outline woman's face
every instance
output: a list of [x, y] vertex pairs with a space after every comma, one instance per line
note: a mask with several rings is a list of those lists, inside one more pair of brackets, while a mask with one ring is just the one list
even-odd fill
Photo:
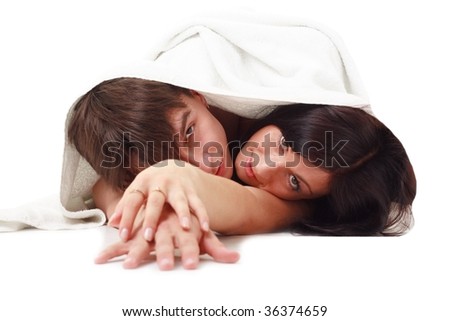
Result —
[[180, 155], [181, 159], [190, 163], [209, 173], [227, 178], [231, 178], [233, 172], [231, 156], [227, 144], [227, 139], [224, 128], [221, 124], [211, 113], [204, 97], [194, 91], [192, 97], [182, 94], [182, 99], [188, 107], [176, 109], [169, 115], [172, 125], [180, 136], [176, 138], [180, 143]]
[[305, 161], [301, 155], [293, 151], [284, 140], [281, 132], [278, 127], [271, 125], [262, 128], [252, 135], [248, 141], [243, 147], [236, 158], [235, 165], [236, 174], [243, 182], [251, 186], [265, 190], [282, 199], [289, 200], [312, 199], [325, 195], [329, 192], [330, 173]]

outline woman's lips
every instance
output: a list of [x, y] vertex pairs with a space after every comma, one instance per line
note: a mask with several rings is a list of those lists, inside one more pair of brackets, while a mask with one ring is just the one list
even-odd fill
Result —
[[245, 172], [248, 177], [252, 178], [256, 178], [253, 169], [253, 158], [248, 158], [245, 164]]

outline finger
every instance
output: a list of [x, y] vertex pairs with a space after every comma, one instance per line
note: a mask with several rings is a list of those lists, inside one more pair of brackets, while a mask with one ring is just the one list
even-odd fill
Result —
[[207, 214], [207, 211], [201, 199], [195, 194], [191, 194], [187, 197], [189, 197], [189, 202], [191, 210], [191, 214], [192, 213], [197, 217], [200, 224], [201, 228], [204, 232], [208, 232], [209, 230], [209, 218]]
[[155, 249], [157, 260], [158, 267], [162, 270], [169, 270], [173, 269], [174, 265], [174, 241], [171, 233], [169, 233], [166, 228], [165, 230], [161, 225], [155, 235]]
[[150, 192], [144, 211], [144, 220], [143, 224], [144, 234], [144, 238], [148, 241], [152, 241], [154, 236], [154, 231], [155, 231], [164, 206], [166, 201], [165, 194], [160, 192]]
[[108, 221], [107, 225], [111, 227], [117, 228], [119, 227], [122, 216], [122, 214], [116, 212], [112, 214]]
[[121, 220], [122, 215], [124, 199], [124, 197], [127, 191], [125, 191], [125, 192], [122, 196], [117, 204], [111, 217], [110, 220], [115, 220], [115, 217], [118, 216]]
[[188, 231], [181, 230], [178, 234], [177, 239], [178, 246], [180, 250], [183, 267], [186, 269], [194, 269], [198, 266], [199, 260], [200, 250], [197, 238], [193, 234]]
[[119, 235], [121, 239], [125, 242], [129, 239], [135, 219], [142, 206], [144, 203], [145, 199], [140, 193], [126, 192], [122, 198], [123, 202], [122, 203], [122, 211], [117, 213], [116, 211], [117, 215], [122, 215], [119, 227]]
[[223, 263], [234, 263], [238, 261], [240, 256], [238, 252], [227, 249], [225, 246], [217, 237], [211, 230], [203, 236], [202, 243], [202, 248], [204, 252], [212, 257], [215, 261]]
[[127, 254], [128, 250], [128, 244], [120, 242], [118, 242], [106, 248], [106, 249], [99, 253], [95, 260], [96, 265], [97, 264], [101, 264], [105, 263], [114, 258]]
[[123, 268], [130, 269], [136, 268], [142, 264], [150, 260], [150, 254], [154, 247], [153, 243], [149, 243], [141, 238], [139, 238], [131, 245], [126, 259], [123, 264]]
[[176, 213], [179, 219], [180, 223], [181, 226], [185, 229], [189, 229], [191, 226], [191, 216], [190, 205], [188, 199], [184, 193], [185, 192], [175, 192], [175, 190], [167, 201], [171, 206]]

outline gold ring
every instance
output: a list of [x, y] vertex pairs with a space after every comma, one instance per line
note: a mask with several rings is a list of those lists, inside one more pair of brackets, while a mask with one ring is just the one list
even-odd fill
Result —
[[130, 194], [134, 193], [138, 193], [142, 195], [145, 201], [146, 198], [147, 200], [147, 195], [142, 191], [139, 189], [133, 189], [130, 193]]
[[167, 197], [166, 193], [165, 193], [161, 190], [159, 186], [154, 189], [150, 191], [153, 192], [160, 192], [164, 197], [165, 198], [167, 199]]

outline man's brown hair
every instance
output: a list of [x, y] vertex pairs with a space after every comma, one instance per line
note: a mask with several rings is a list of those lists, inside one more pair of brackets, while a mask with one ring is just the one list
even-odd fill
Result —
[[75, 104], [68, 126], [68, 139], [99, 175], [105, 179], [107, 183], [121, 190], [125, 189], [142, 169], [163, 160], [171, 158], [179, 158], [178, 147], [174, 135], [174, 129], [169, 121], [168, 116], [173, 109], [187, 107], [182, 99], [182, 95], [192, 96], [190, 90], [161, 82], [135, 78], [124, 77], [104, 81], [93, 88], [81, 97]]

